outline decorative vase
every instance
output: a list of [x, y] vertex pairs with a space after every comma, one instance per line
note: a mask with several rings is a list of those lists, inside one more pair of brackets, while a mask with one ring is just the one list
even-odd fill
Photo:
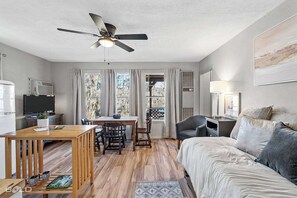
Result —
[[48, 128], [49, 126], [49, 119], [37, 119], [37, 126], [43, 128]]
[[95, 118], [97, 118], [101, 117], [101, 115], [100, 110], [96, 110], [95, 113]]

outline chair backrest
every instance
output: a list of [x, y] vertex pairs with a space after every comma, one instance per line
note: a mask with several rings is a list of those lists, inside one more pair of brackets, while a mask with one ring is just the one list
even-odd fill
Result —
[[91, 125], [92, 124], [91, 121], [90, 121], [86, 118], [82, 118], [81, 121], [82, 125]]
[[150, 133], [151, 132], [152, 118], [153, 117], [150, 117], [146, 119], [146, 131]]
[[123, 135], [125, 131], [125, 126], [123, 124], [119, 123], [114, 123], [115, 122], [111, 123], [106, 123], [102, 126], [103, 130], [103, 132], [104, 136], [109, 137], [118, 137]]
[[206, 124], [206, 117], [201, 115], [195, 115], [189, 118], [192, 119], [193, 125], [194, 123], [193, 127], [196, 128], [198, 126], [202, 126], [200, 125]]

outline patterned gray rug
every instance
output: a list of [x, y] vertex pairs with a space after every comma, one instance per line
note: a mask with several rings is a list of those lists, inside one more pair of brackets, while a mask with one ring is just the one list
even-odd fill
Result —
[[181, 189], [178, 181], [159, 181], [157, 182], [137, 182], [136, 186], [135, 197], [136, 198], [183, 198], [182, 190]]

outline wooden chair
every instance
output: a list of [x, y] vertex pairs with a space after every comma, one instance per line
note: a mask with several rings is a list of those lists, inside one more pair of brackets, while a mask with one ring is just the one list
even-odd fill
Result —
[[[103, 132], [102, 128], [96, 127], [95, 132], [95, 144], [100, 152], [100, 139], [101, 137], [101, 141], [104, 146], [104, 141]], [[88, 118], [85, 118], [81, 119], [82, 126], [83, 125], [92, 125], [92, 122], [87, 119]]]
[[103, 126], [103, 135], [105, 139], [104, 144], [103, 155], [104, 155], [106, 150], [119, 150], [119, 154], [121, 154], [122, 148], [125, 148], [125, 125], [123, 125], [119, 123], [105, 123]]
[[[152, 118], [150, 117], [146, 119], [146, 128], [137, 128], [136, 135], [136, 146], [149, 146], [150, 148], [152, 147], [151, 144], [150, 131], [151, 133]], [[139, 139], [139, 135], [141, 134], [145, 134], [147, 135], [147, 139]], [[145, 142], [146, 143], [141, 143], [141, 142]]]

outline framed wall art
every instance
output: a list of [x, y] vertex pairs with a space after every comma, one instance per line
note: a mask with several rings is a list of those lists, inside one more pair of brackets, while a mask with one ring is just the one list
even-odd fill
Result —
[[272, 28], [266, 31], [255, 38], [254, 47], [254, 85], [263, 85], [296, 81], [297, 81], [297, 19], [297, 15], [295, 15], [290, 18], [284, 21]]
[[232, 93], [228, 94], [224, 94], [224, 113], [226, 117], [237, 118], [241, 110], [241, 94], [239, 93]]

